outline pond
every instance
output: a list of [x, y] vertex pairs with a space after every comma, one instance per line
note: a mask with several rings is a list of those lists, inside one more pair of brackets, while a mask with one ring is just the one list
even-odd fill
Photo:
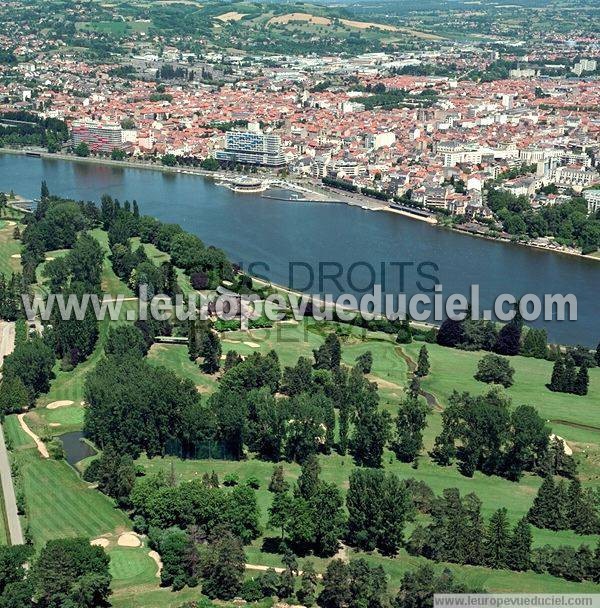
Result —
[[96, 454], [97, 452], [94, 448], [84, 441], [84, 435], [82, 431], [75, 431], [60, 435], [59, 438], [62, 442], [66, 460], [71, 466], [75, 466], [80, 461], [88, 457]]

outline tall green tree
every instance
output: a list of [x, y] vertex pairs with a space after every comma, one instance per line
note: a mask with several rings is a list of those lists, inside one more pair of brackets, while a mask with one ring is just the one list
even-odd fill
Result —
[[210, 599], [215, 598], [223, 600], [230, 600], [237, 596], [242, 586], [244, 578], [246, 557], [240, 540], [229, 533], [224, 533], [214, 540], [207, 548], [202, 557], [201, 573], [203, 580], [202, 590]]
[[428, 375], [430, 370], [430, 366], [428, 350], [426, 345], [424, 345], [420, 348], [417, 366], [415, 373], [418, 377], [424, 377]]
[[526, 518], [521, 518], [514, 527], [509, 547], [508, 560], [508, 566], [511, 570], [524, 571], [528, 570], [531, 565], [531, 556], [532, 536], [530, 526]]
[[396, 421], [396, 431], [390, 447], [395, 453], [398, 459], [403, 462], [411, 462], [416, 459], [423, 446], [423, 431], [426, 426], [426, 421], [427, 407], [415, 398], [407, 397], [399, 404], [398, 414]]
[[497, 569], [503, 569], [507, 567], [510, 559], [510, 544], [511, 538], [510, 534], [506, 508], [501, 508], [494, 512], [491, 517], [488, 525], [484, 542], [484, 548], [485, 562], [489, 567]]

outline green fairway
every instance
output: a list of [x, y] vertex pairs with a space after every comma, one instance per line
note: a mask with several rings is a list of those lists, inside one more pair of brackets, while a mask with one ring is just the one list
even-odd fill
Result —
[[188, 348], [186, 345], [170, 344], [157, 344], [153, 345], [148, 355], [149, 361], [158, 365], [161, 365], [171, 370], [181, 377], [190, 379], [197, 387], [200, 393], [209, 393], [215, 391], [217, 384], [215, 378], [209, 375], [203, 374], [198, 365], [190, 360], [188, 354]]
[[50, 539], [81, 536], [92, 538], [108, 533], [113, 534], [131, 528], [131, 523], [124, 513], [117, 509], [111, 500], [81, 480], [76, 473], [66, 462], [41, 458], [35, 449], [20, 451], [18, 455], [26, 504], [26, 511], [33, 543], [37, 546], [41, 546]]
[[[0, 227], [0, 272], [8, 277], [14, 272], [20, 272], [21, 268], [20, 257], [21, 247], [21, 243], [13, 238], [13, 234], [15, 226], [13, 221], [2, 220]], [[19, 227], [23, 230], [23, 225]]]

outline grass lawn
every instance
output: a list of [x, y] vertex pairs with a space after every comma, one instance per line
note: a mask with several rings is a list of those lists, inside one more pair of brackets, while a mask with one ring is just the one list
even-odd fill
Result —
[[[0, 220], [0, 272], [8, 277], [14, 272], [20, 272], [21, 268], [20, 258], [11, 257], [14, 255], [20, 255], [21, 249], [21, 243], [13, 238], [14, 227], [14, 221]], [[23, 229], [22, 224], [19, 228]]]
[[131, 528], [131, 523], [124, 513], [116, 508], [111, 500], [96, 490], [89, 487], [66, 462], [41, 458], [36, 450], [28, 449], [17, 452], [17, 456], [21, 469], [23, 487], [25, 495], [27, 516], [34, 545], [39, 547], [50, 539], [81, 536], [92, 538], [108, 533], [117, 533]]

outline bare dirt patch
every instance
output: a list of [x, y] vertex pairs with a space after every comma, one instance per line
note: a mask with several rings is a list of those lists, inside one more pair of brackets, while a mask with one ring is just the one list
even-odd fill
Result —
[[214, 18], [223, 22], [228, 22], [232, 21], [236, 22], [241, 20], [247, 14], [231, 11], [218, 16]]
[[23, 431], [32, 438], [35, 443], [39, 453], [44, 458], [49, 458], [49, 453], [45, 444], [41, 440], [29, 427], [26, 422], [24, 418], [25, 414], [18, 414], [17, 417], [20, 425]]
[[46, 407], [51, 410], [72, 405], [73, 405], [74, 402], [70, 400], [61, 400], [50, 403]]
[[317, 16], [307, 13], [295, 12], [297, 13], [290, 13], [274, 17], [269, 20], [268, 25], [275, 24], [287, 24], [291, 22], [305, 22], [317, 25], [329, 25], [332, 23], [329, 18]]

